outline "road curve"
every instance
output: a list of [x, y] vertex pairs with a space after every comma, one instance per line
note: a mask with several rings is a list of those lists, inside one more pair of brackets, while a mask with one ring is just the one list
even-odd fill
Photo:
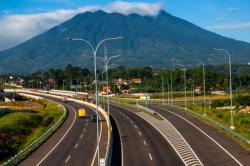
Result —
[[[68, 111], [68, 117], [62, 125], [49, 139], [30, 155], [30, 156], [19, 164], [23, 166], [30, 165], [44, 165], [48, 166], [63, 165], [86, 165], [90, 166], [92, 163], [96, 164], [96, 147], [97, 143], [96, 134], [96, 123], [91, 122], [90, 118], [78, 118], [76, 114], [77, 114], [76, 110], [80, 108], [85, 108], [87, 112], [88, 116], [95, 114], [95, 112], [89, 108], [85, 106], [72, 102], [62, 103]], [[50, 100], [60, 102], [60, 100], [53, 98], [49, 97]], [[47, 97], [43, 96], [44, 98], [49, 98]]]
[[[239, 165], [249, 165], [250, 161], [250, 152], [241, 147], [237, 142], [223, 134], [217, 131], [213, 128], [198, 120], [193, 117], [182, 112], [176, 110], [176, 108], [171, 107], [167, 107], [151, 106], [151, 108], [160, 114], [176, 127], [176, 128], [182, 135], [193, 149], [204, 165], [228, 166]], [[198, 127], [201, 131], [197, 130]], [[212, 139], [208, 138], [211, 137]], [[217, 142], [218, 144], [214, 143]]]
[[110, 106], [111, 115], [115, 120], [120, 134], [121, 142], [121, 152], [122, 156], [121, 158], [122, 162], [122, 166], [129, 166], [148, 165], [152, 166], [173, 165], [184, 165], [183, 163], [172, 148], [157, 130], [153, 128], [150, 124], [138, 116], [124, 108], [114, 105]]

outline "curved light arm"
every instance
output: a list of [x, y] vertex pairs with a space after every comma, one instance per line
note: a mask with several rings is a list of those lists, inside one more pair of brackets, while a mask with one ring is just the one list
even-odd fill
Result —
[[96, 53], [100, 45], [104, 43], [105, 41], [114, 40], [121, 39], [124, 37], [117, 37], [115, 38], [110, 38], [104, 39], [98, 43], [97, 48], [96, 46], [95, 51], [93, 48], [94, 52], [95, 53]]
[[[225, 52], [228, 56], [230, 59], [230, 54], [228, 50], [224, 49], [214, 48], [215, 50]], [[226, 55], [225, 54], [225, 56], [226, 56]]]
[[85, 39], [77, 38], [72, 38], [68, 37], [65, 39], [70, 40], [74, 41], [72, 40], [77, 41], [82, 41], [88, 44], [90, 47], [93, 53], [95, 54], [95, 51], [93, 47], [89, 41]]
[[112, 56], [108, 58], [107, 63], [108, 64], [111, 59], [120, 57], [122, 55], [115, 55], [117, 56]]
[[175, 65], [180, 66], [184, 69], [182, 70], [187, 70], [185, 66], [181, 64], [177, 64]]

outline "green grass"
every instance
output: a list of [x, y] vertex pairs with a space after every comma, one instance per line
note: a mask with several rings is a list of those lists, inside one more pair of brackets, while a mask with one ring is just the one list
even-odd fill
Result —
[[[18, 112], [10, 113], [5, 115], [0, 118], [0, 150], [1, 148], [0, 154], [1, 158], [0, 159], [0, 164], [2, 163], [11, 156], [15, 155], [19, 151], [31, 143], [39, 137], [55, 123], [58, 121], [63, 114], [63, 110], [56, 104], [47, 100], [40, 100], [36, 101], [29, 101], [24, 104], [28, 105], [34, 108], [31, 109], [37, 112]], [[19, 107], [22, 105], [25, 107], [23, 102], [18, 102], [16, 103]], [[45, 109], [44, 104], [48, 105]]]

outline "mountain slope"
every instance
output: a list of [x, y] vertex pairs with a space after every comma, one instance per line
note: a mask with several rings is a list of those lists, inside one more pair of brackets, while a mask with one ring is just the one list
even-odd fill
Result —
[[[114, 13], [109, 14], [101, 11], [98, 11], [93, 13], [89, 12], [77, 15], [73, 18], [60, 25], [53, 28], [13, 48], [0, 53], [0, 72], [9, 73], [29, 73], [38, 70], [43, 70], [47, 68], [60, 68], [66, 66], [67, 64], [80, 65], [87, 67], [92, 67], [92, 54], [89, 48], [85, 43], [78, 41], [69, 41], [64, 39], [67, 37], [85, 38], [95, 45], [102, 39], [109, 37], [123, 36], [124, 39], [108, 42], [107, 45], [109, 55], [122, 55], [119, 59], [113, 61], [116, 65], [120, 64], [130, 66], [153, 66], [151, 67], [172, 66], [172, 57], [176, 63], [191, 64], [195, 65], [194, 59], [199, 59], [205, 62], [214, 64], [225, 63], [224, 56], [213, 50], [213, 48], [228, 48], [233, 54], [237, 55], [237, 62], [244, 62], [243, 58], [250, 57], [250, 44], [245, 42], [238, 41], [221, 36], [198, 27], [184, 20], [180, 19], [162, 11], [155, 17], [136, 15], [138, 14], [125, 15]], [[98, 56], [103, 56], [103, 47], [98, 51]]]

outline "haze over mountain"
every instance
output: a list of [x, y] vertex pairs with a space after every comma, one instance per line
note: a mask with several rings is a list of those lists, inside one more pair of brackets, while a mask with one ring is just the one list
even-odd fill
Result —
[[[227, 38], [205, 30], [177, 17], [173, 16], [161, 10], [157, 16], [143, 16], [136, 14], [124, 15], [117, 13], [106, 13], [101, 10], [96, 12], [87, 12], [77, 15], [71, 19], [13, 48], [0, 53], [0, 73], [28, 73], [49, 68], [61, 68], [69, 64], [78, 65], [82, 65], [86, 67], [92, 67], [93, 58], [88, 45], [80, 41], [69, 41], [65, 39], [66, 37], [85, 38], [95, 45], [101, 40], [105, 38], [112, 37], [123, 36], [125, 39], [107, 42], [109, 56], [120, 54], [120, 58], [113, 61], [116, 65], [135, 66], [150, 66], [157, 68], [164, 66], [172, 66], [172, 62], [177, 63], [181, 63], [185, 65], [194, 65], [198, 63], [193, 60], [199, 59], [203, 61], [207, 64], [216, 64], [227, 63], [223, 54], [217, 52], [212, 48], [225, 48], [231, 51], [235, 63], [246, 63], [246, 58], [250, 58], [250, 44], [248, 43]], [[98, 56], [103, 56], [103, 47], [98, 51]]]

